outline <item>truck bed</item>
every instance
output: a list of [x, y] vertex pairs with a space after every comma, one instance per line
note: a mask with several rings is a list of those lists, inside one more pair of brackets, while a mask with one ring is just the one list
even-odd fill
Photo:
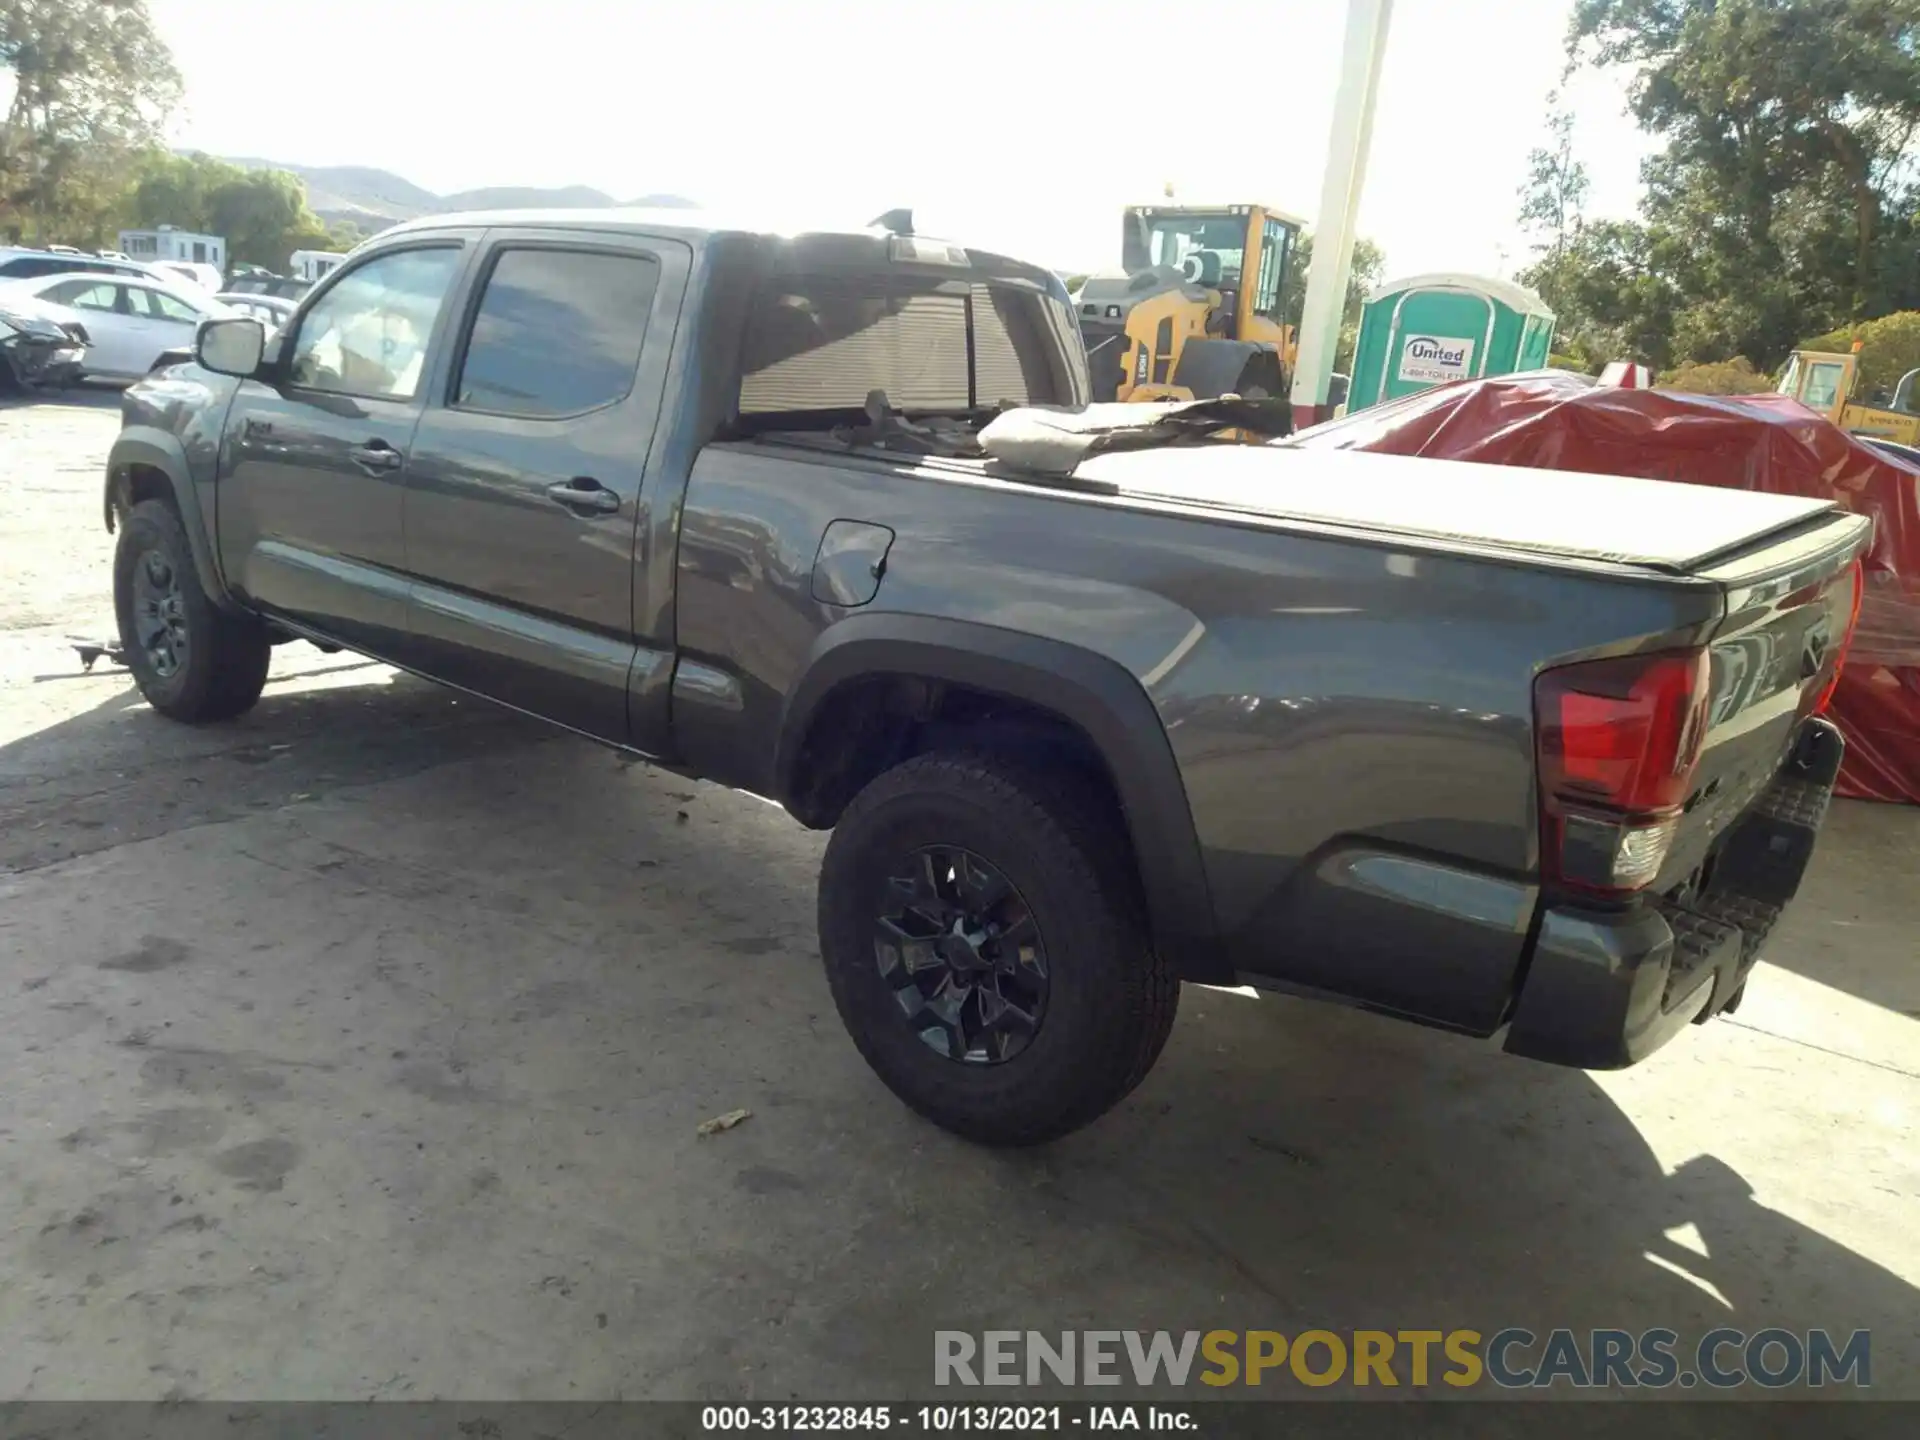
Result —
[[[1354, 452], [1300, 451], [1283, 445], [1248, 446], [1223, 444], [1110, 453], [1082, 461], [1077, 477], [1118, 487], [1121, 495], [1294, 521], [1686, 574], [1838, 510], [1831, 501], [1691, 486], [1650, 480]], [[1657, 527], [1645, 523], [1650, 512], [1661, 516]]]

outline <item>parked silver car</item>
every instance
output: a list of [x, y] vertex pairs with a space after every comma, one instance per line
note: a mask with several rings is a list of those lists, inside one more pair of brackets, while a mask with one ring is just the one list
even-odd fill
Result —
[[191, 348], [200, 320], [230, 317], [235, 313], [212, 296], [184, 284], [178, 286], [122, 275], [70, 273], [0, 284], [0, 294], [27, 295], [44, 302], [66, 307], [78, 316], [90, 339], [84, 369], [88, 378], [139, 379], [150, 372], [165, 352]]

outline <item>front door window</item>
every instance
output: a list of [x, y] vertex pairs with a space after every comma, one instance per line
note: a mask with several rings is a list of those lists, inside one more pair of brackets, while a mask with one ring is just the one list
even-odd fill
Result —
[[291, 357], [290, 378], [295, 386], [311, 390], [399, 400], [412, 399], [418, 391], [430, 336], [461, 257], [457, 247], [443, 246], [388, 252], [357, 266], [326, 292], [304, 317]]

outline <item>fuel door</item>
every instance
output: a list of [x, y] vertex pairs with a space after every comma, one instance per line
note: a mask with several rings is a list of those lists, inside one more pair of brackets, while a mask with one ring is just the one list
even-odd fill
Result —
[[885, 526], [855, 520], [839, 519], [830, 523], [823, 535], [812, 570], [811, 594], [820, 603], [854, 608], [869, 603], [877, 593], [895, 531]]

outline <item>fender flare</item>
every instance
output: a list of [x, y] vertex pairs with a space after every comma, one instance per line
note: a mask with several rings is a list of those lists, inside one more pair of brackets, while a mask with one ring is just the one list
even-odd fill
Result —
[[1185, 787], [1161, 717], [1137, 678], [1117, 662], [1082, 647], [969, 621], [882, 613], [849, 616], [820, 633], [783, 708], [775, 761], [776, 798], [790, 797], [804, 738], [819, 707], [840, 685], [863, 677], [895, 675], [943, 681], [1006, 697], [1057, 715], [1080, 730], [1098, 751], [1115, 783], [1139, 867], [1155, 948], [1187, 979], [1216, 984], [1236, 983], [1218, 936], [1209, 888]]
[[129, 473], [136, 465], [164, 475], [187, 538], [199, 582], [210, 600], [222, 610], [238, 611], [219, 570], [212, 534], [207, 526], [184, 449], [174, 436], [146, 426], [124, 429], [116, 439], [110, 452], [103, 495], [104, 521], [110, 534], [115, 528], [117, 513], [131, 504], [127, 482]]

